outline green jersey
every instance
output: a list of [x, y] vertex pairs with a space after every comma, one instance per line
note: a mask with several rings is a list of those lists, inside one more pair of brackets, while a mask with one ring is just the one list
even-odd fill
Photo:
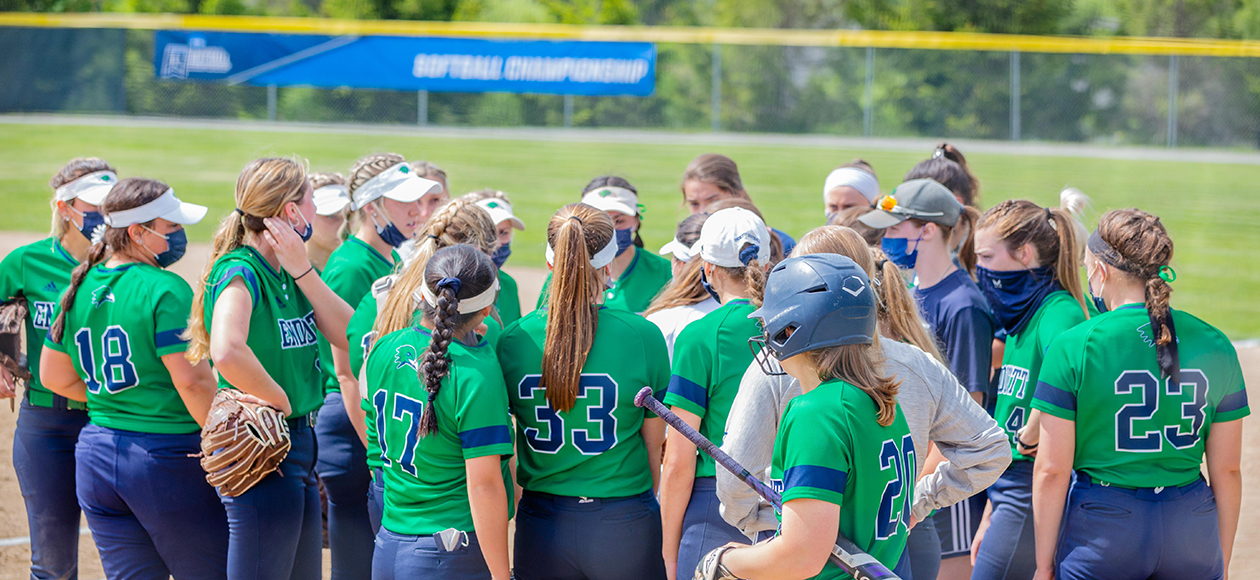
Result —
[[1067, 291], [1059, 290], [1048, 294], [1031, 319], [1018, 334], [1007, 334], [994, 413], [995, 420], [1004, 427], [1010, 441], [1014, 460], [1032, 461], [1033, 457], [1020, 454], [1015, 447], [1016, 434], [1026, 423], [1042, 366], [1048, 349], [1053, 340], [1086, 319], [1080, 305]]
[[[382, 526], [398, 534], [429, 535], [452, 527], [467, 532], [475, 531], [469, 502], [465, 460], [494, 455], [502, 457], [503, 476], [509, 507], [514, 492], [506, 460], [514, 452], [506, 389], [493, 348], [485, 341], [472, 347], [453, 340], [449, 347], [450, 373], [443, 381], [435, 400], [430, 403], [429, 395], [417, 375], [417, 366], [430, 341], [430, 332], [422, 327], [409, 327], [385, 336], [373, 347], [367, 363], [367, 376], [384, 463], [385, 490]], [[438, 431], [428, 436], [420, 434], [420, 421], [427, 404], [435, 404]]]
[[597, 331], [583, 368], [574, 407], [559, 413], [548, 403], [541, 377], [548, 311], [538, 309], [507, 328], [500, 339], [498, 351], [520, 440], [524, 441], [518, 461], [518, 483], [527, 490], [555, 495], [606, 498], [634, 496], [652, 488], [652, 478], [641, 430], [644, 419], [653, 415], [634, 405], [634, 396], [646, 385], [661, 396], [669, 381], [669, 359], [660, 329], [636, 314], [600, 307], [596, 324]]
[[[669, 260], [642, 248], [634, 247], [635, 255], [630, 264], [617, 280], [605, 291], [604, 306], [639, 313], [646, 311], [652, 300], [672, 278], [672, 264]], [[549, 283], [551, 278], [549, 274], [536, 304], [536, 309], [546, 308], [548, 299]]]
[[55, 342], [50, 335], [44, 343], [49, 348], [69, 355], [87, 388], [89, 418], [92, 423], [114, 429], [147, 433], [182, 434], [197, 432], [200, 428], [185, 406], [161, 357], [184, 352], [188, 342], [183, 338], [194, 295], [188, 284], [178, 275], [145, 263], [130, 263], [114, 268], [98, 265], [89, 270], [79, 288], [74, 305], [66, 314], [66, 333], [61, 342]]
[[[243, 246], [223, 255], [214, 264], [205, 290], [204, 313], [207, 332], [211, 332], [214, 306], [222, 291], [236, 278], [241, 278], [251, 296], [252, 307], [247, 344], [266, 372], [287, 394], [293, 411], [291, 417], [303, 417], [322, 406], [323, 397], [317, 341], [318, 332], [313, 308], [290, 274], [282, 268], [277, 271], [251, 246]], [[218, 380], [221, 388], [233, 387], [221, 374]]]
[[[870, 396], [860, 389], [841, 380], [833, 379], [789, 401], [774, 443], [771, 471], [771, 485], [781, 491], [784, 504], [797, 499], [815, 499], [840, 506], [839, 532], [890, 569], [898, 563], [906, 546], [916, 472], [916, 453], [906, 420], [898, 405], [893, 423], [885, 428], [877, 423], [878, 408]], [[816, 579], [851, 579], [837, 565], [828, 562]]]
[[[396, 253], [391, 252], [392, 261], [379, 253], [376, 249], [356, 237], [350, 237], [331, 254], [322, 273], [321, 277], [332, 291], [353, 307], [358, 305], [363, 296], [370, 293], [372, 283], [378, 279], [389, 274], [398, 258]], [[340, 391], [340, 386], [335, 371], [330, 344], [321, 333], [318, 339], [322, 378], [325, 394]]]
[[499, 274], [500, 289], [496, 304], [501, 322], [506, 327], [522, 317], [518, 284], [508, 273], [500, 269]]
[[1239, 420], [1249, 414], [1245, 384], [1235, 348], [1223, 333], [1188, 313], [1172, 310], [1180, 360], [1180, 385], [1161, 378], [1148, 311], [1140, 304], [1132, 304], [1101, 315], [1066, 332], [1052, 344], [1040, 374], [1033, 407], [1045, 413], [1075, 422], [1075, 469], [1086, 472], [1093, 480], [1123, 487], [1148, 488], [1179, 486], [1199, 479], [1205, 445], [1213, 424]]
[[[53, 407], [55, 395], [41, 384], [39, 374], [40, 356], [45, 337], [52, 324], [54, 308], [61, 294], [69, 285], [71, 272], [79, 263], [60, 243], [56, 237], [51, 237], [17, 248], [6, 256], [0, 264], [0, 301], [7, 302], [23, 296], [28, 302], [28, 312], [25, 320], [26, 352], [29, 370], [32, 375], [27, 391], [27, 397], [31, 405], [43, 407]], [[85, 404], [73, 401], [67, 401], [70, 409], [87, 409]]]
[[[754, 359], [747, 340], [762, 333], [758, 322], [747, 317], [756, 309], [746, 298], [729, 301], [700, 319], [686, 326], [679, 334], [675, 342], [670, 383], [663, 403], [686, 410], [701, 418], [699, 432], [716, 445], [721, 447], [724, 436], [727, 418], [744, 373]], [[716, 476], [714, 459], [698, 450], [696, 477]]]

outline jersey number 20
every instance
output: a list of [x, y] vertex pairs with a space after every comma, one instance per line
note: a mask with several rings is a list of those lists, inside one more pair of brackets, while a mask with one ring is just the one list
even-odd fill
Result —
[[110, 325], [101, 336], [101, 352], [103, 356], [102, 377], [96, 375], [96, 360], [93, 345], [92, 331], [89, 327], [82, 328], [75, 333], [74, 338], [79, 354], [79, 360], [88, 392], [99, 395], [103, 382], [107, 394], [115, 394], [135, 386], [138, 382], [136, 370], [131, 360], [131, 350], [127, 333], [120, 325]]
[[[916, 458], [913, 440], [909, 434], [902, 437], [900, 447], [895, 439], [890, 439], [883, 442], [880, 454], [880, 463], [881, 471], [893, 470], [892, 479], [886, 483], [877, 515], [876, 528], [876, 540], [885, 540], [897, 534], [900, 524], [905, 523], [908, 528], [913, 498], [912, 490], [916, 466]], [[902, 498], [901, 510], [894, 509], [897, 498]]]
[[[518, 395], [521, 400], [537, 399], [538, 403], [534, 408], [534, 420], [546, 426], [544, 435], [542, 426], [525, 428], [524, 433], [528, 446], [537, 453], [555, 454], [564, 446], [567, 432], [572, 443], [583, 455], [597, 455], [613, 448], [617, 444], [616, 419], [614, 415], [618, 400], [617, 383], [608, 374], [581, 374], [576, 400], [591, 399], [586, 405], [586, 422], [596, 424], [594, 428], [578, 427], [565, 430], [565, 419], [554, 411], [543, 395], [540, 375], [526, 375], [518, 385]], [[597, 431], [597, 436], [592, 436], [591, 431]]]
[[[1205, 410], [1209, 381], [1202, 371], [1194, 369], [1182, 369], [1180, 384], [1173, 384], [1170, 380], [1166, 381], [1163, 391], [1168, 396], [1183, 396], [1186, 387], [1193, 389], [1190, 401], [1180, 404], [1180, 421], [1175, 424], [1163, 426], [1159, 429], [1134, 433], [1134, 421], [1151, 419], [1159, 409], [1160, 395], [1159, 382], [1153, 374], [1145, 370], [1132, 370], [1123, 372], [1115, 383], [1115, 395], [1127, 395], [1139, 391], [1143, 402], [1126, 404], [1115, 414], [1116, 451], [1154, 453], [1161, 451], [1165, 438], [1175, 449], [1186, 449], [1194, 446], [1199, 442], [1201, 429], [1206, 419]], [[1190, 429], [1188, 433], [1183, 432], [1181, 422], [1190, 420]]]

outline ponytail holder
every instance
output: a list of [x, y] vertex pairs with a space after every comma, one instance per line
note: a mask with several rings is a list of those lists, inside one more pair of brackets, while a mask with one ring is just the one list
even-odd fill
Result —
[[742, 249], [739, 253], [739, 258], [742, 264], [746, 266], [753, 260], [756, 259], [759, 252], [759, 246], [755, 244], [749, 244]]
[[451, 277], [446, 277], [438, 281], [435, 287], [439, 290], [446, 288], [451, 288], [454, 293], [457, 295], [462, 287], [462, 283], [459, 278]]
[[435, 241], [439, 239], [439, 237], [438, 236], [431, 233], [426, 235], [427, 238], [435, 240]]
[[435, 400], [437, 396], [437, 391], [431, 391], [428, 395], [428, 403], [432, 404]]
[[877, 266], [877, 270], [882, 272], [884, 268], [884, 267], [886, 263], [887, 265], [888, 261], [887, 259], [882, 259], [878, 262]]
[[236, 213], [243, 217], [247, 215], [243, 210], [238, 207], [234, 209], [235, 213]]
[[932, 155], [932, 159], [942, 158], [945, 154], [944, 148], [938, 148], [934, 150]]
[[579, 217], [575, 215], [572, 215], [568, 217], [568, 219], [576, 221], [580, 224], [584, 224], [584, 222]]
[[1046, 207], [1046, 219], [1049, 221], [1053, 223], [1053, 215], [1050, 207]]
[[1158, 271], [1158, 276], [1167, 283], [1173, 283], [1177, 278], [1177, 274], [1169, 265], [1162, 265]]

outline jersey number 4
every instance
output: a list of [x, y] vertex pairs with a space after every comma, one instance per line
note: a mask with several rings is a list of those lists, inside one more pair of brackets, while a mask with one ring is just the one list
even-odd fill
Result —
[[[1145, 370], [1132, 370], [1123, 372], [1115, 383], [1115, 395], [1128, 395], [1138, 391], [1142, 396], [1142, 401], [1124, 405], [1115, 415], [1116, 451], [1154, 453], [1161, 451], [1165, 438], [1175, 449], [1188, 449], [1199, 443], [1201, 429], [1206, 419], [1205, 410], [1209, 381], [1202, 371], [1193, 369], [1182, 369], [1180, 385], [1166, 380], [1163, 390], [1167, 396], [1182, 396], [1188, 387], [1193, 391], [1190, 400], [1180, 405], [1180, 420], [1175, 424], [1161, 426], [1154, 430], [1145, 430], [1139, 433], [1134, 433], [1134, 421], [1150, 420], [1159, 410], [1160, 394], [1159, 382], [1153, 374]], [[1190, 423], [1189, 432], [1183, 432], [1184, 423], [1187, 419]]]
[[[885, 540], [897, 534], [901, 523], [909, 526], [913, 495], [912, 491], [916, 466], [916, 458], [913, 440], [909, 434], [902, 437], [900, 447], [895, 439], [890, 439], [883, 442], [880, 454], [880, 463], [881, 471], [893, 470], [893, 479], [887, 482], [881, 499], [876, 522], [876, 540]], [[900, 497], [900, 506], [895, 505]]]
[[74, 340], [78, 350], [80, 366], [88, 392], [98, 395], [103, 384], [108, 394], [115, 394], [135, 386], [138, 382], [136, 370], [131, 360], [131, 351], [128, 334], [121, 326], [113, 325], [107, 328], [101, 337], [101, 351], [103, 358], [100, 378], [96, 373], [96, 361], [93, 344], [92, 332], [90, 328], [82, 328], [75, 333]]
[[525, 439], [532, 451], [548, 454], [556, 454], [564, 446], [567, 432], [574, 447], [584, 455], [597, 455], [613, 448], [617, 442], [616, 418], [614, 414], [618, 400], [618, 385], [608, 374], [581, 374], [575, 408], [579, 408], [583, 399], [591, 398], [586, 403], [586, 423], [594, 426], [565, 429], [565, 418], [560, 416], [550, 405], [541, 391], [545, 390], [541, 383], [541, 375], [526, 375], [518, 385], [518, 397], [523, 400], [538, 399], [534, 409], [534, 419], [538, 425], [524, 428]]

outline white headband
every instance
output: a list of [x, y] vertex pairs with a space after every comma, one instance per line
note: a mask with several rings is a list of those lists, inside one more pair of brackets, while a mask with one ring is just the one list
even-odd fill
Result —
[[[597, 269], [605, 267], [609, 264], [616, 258], [618, 246], [616, 236], [612, 236], [607, 245], [593, 256], [590, 261], [590, 264]], [[555, 251], [548, 242], [545, 254], [546, 260], [549, 265], [554, 265]]]
[[[55, 190], [55, 201], [68, 201], [78, 198], [83, 197], [85, 201], [94, 205], [100, 205], [109, 191], [118, 181], [116, 173], [112, 171], [98, 171], [81, 177], [63, 185]], [[89, 195], [90, 191], [98, 195]]]
[[852, 167], [842, 167], [832, 171], [826, 178], [823, 190], [824, 200], [827, 193], [838, 187], [847, 186], [856, 190], [866, 198], [869, 202], [874, 203], [880, 196], [879, 184], [877, 178], [872, 174], [866, 171]]
[[142, 224], [157, 218], [163, 218], [176, 223], [186, 225], [197, 223], [206, 215], [207, 207], [183, 202], [175, 196], [173, 189], [168, 188], [162, 195], [152, 201], [138, 207], [106, 213], [103, 217], [104, 222], [111, 227], [120, 228], [135, 224]]
[[[479, 294], [469, 298], [459, 300], [459, 304], [457, 309], [460, 314], [467, 314], [479, 311], [495, 303], [500, 287], [497, 276], [493, 285], [486, 290]], [[431, 306], [436, 308], [437, 304], [437, 297], [435, 293], [428, 288], [427, 284], [422, 284], [419, 291], [423, 300]]]

